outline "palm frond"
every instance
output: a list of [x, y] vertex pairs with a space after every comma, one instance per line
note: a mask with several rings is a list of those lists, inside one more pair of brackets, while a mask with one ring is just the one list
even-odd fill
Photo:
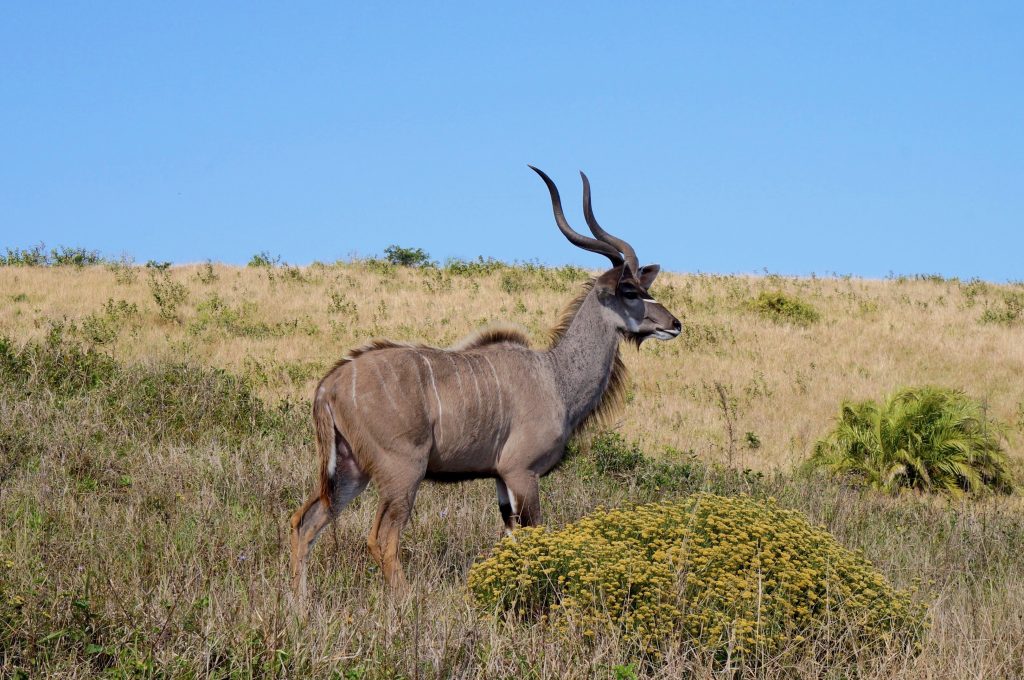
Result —
[[858, 478], [867, 486], [894, 492], [904, 488], [922, 491], [937, 491], [955, 495], [965, 491], [974, 493], [987, 488], [1004, 492], [1012, 490], [1012, 480], [1000, 438], [1004, 427], [988, 418], [982, 405], [958, 390], [924, 386], [900, 390], [888, 396], [881, 404], [871, 401], [842, 403], [834, 429], [815, 444], [810, 462], [836, 473]]

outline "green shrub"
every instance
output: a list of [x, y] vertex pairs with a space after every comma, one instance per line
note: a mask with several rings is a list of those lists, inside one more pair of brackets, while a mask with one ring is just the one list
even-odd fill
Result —
[[218, 330], [229, 336], [240, 337], [259, 337], [279, 336], [283, 334], [282, 329], [254, 318], [258, 309], [254, 302], [244, 301], [239, 307], [232, 307], [216, 294], [211, 294], [207, 299], [197, 305], [196, 309], [197, 317], [189, 326], [189, 333], [199, 334], [209, 330]]
[[103, 260], [97, 251], [78, 247], [61, 246], [56, 249], [51, 250], [50, 259], [51, 263], [55, 266], [75, 266], [80, 267], [98, 264], [102, 264]]
[[114, 274], [115, 280], [119, 285], [132, 285], [137, 279], [137, 271], [132, 257], [127, 255], [122, 255], [119, 259], [109, 261], [106, 265], [108, 270]]
[[542, 621], [561, 631], [579, 630], [587, 639], [602, 631], [621, 636], [639, 653], [657, 657], [671, 637], [715, 653], [720, 659], [742, 657], [761, 658], [797, 647], [804, 641], [827, 636], [831, 645], [844, 642], [862, 649], [896, 641], [913, 647], [922, 627], [923, 608], [913, 602], [909, 593], [896, 590], [863, 558], [839, 545], [825, 529], [811, 526], [801, 513], [749, 498], [697, 494], [686, 499], [615, 510], [601, 510], [558, 531], [543, 527], [524, 529], [498, 544], [490, 555], [472, 566], [467, 584], [479, 607], [489, 612], [508, 612], [521, 619]]
[[814, 307], [798, 298], [781, 292], [770, 292], [764, 291], [748, 303], [749, 308], [763, 317], [778, 323], [789, 323], [801, 326], [807, 326], [820, 320], [820, 314]]
[[6, 255], [0, 258], [0, 264], [7, 266], [45, 266], [50, 263], [45, 250], [45, 245], [41, 243], [29, 249], [14, 248], [6, 247]]
[[185, 363], [165, 363], [143, 366], [122, 364], [103, 352], [77, 344], [70, 329], [58, 324], [53, 326], [44, 341], [29, 343], [19, 348], [8, 338], [0, 336], [0, 398], [12, 398], [16, 401], [39, 400], [60, 412], [60, 402], [87, 399], [106, 432], [102, 437], [120, 441], [171, 441], [191, 444], [215, 440], [233, 443], [258, 434], [268, 434], [287, 422], [289, 435], [305, 431], [305, 417], [300, 414], [296, 418], [291, 405], [284, 401], [278, 409], [268, 407], [257, 395], [250, 382], [219, 369], [202, 368]]
[[248, 267], [259, 268], [273, 268], [281, 263], [281, 256], [271, 256], [268, 251], [262, 251], [253, 255], [247, 265]]
[[6, 255], [0, 257], [0, 266], [85, 266], [99, 264], [104, 262], [98, 251], [77, 247], [62, 246], [52, 249], [47, 254], [44, 243], [41, 243], [29, 249], [6, 248]]
[[133, 323], [139, 316], [138, 306], [125, 300], [120, 300], [116, 302], [111, 297], [99, 311], [91, 313], [83, 319], [81, 328], [83, 336], [92, 343], [98, 345], [108, 344], [114, 341], [125, 326]]
[[197, 277], [201, 283], [209, 285], [215, 282], [220, 278], [213, 266], [212, 261], [207, 260], [200, 268], [197, 272]]
[[986, 306], [981, 318], [982, 323], [994, 323], [1010, 325], [1024, 321], [1024, 293], [1016, 291], [1004, 293], [1001, 306]]
[[1011, 476], [1000, 440], [1000, 427], [988, 418], [982, 405], [960, 391], [927, 386], [902, 390], [890, 396], [881, 404], [871, 401], [843, 403], [836, 428], [816, 445], [810, 461], [811, 467], [823, 467], [835, 473], [849, 475], [867, 486], [892, 492], [903, 489], [952, 493], [976, 492], [987, 488], [1007, 492], [1012, 488]]
[[353, 317], [358, 318], [358, 308], [355, 302], [351, 301], [343, 292], [336, 290], [329, 291], [328, 313], [333, 314], [340, 314]]
[[170, 321], [178, 321], [178, 307], [187, 300], [187, 288], [182, 284], [171, 279], [169, 271], [166, 267], [153, 267], [151, 271], [149, 281], [150, 290], [158, 309], [161, 318]]
[[501, 261], [490, 258], [485, 259], [479, 255], [476, 260], [463, 260], [456, 258], [452, 258], [446, 261], [444, 267], [444, 272], [456, 276], [464, 276], [468, 277], [477, 276], [485, 276], [495, 272], [507, 269], [509, 265]]
[[431, 266], [433, 264], [428, 253], [421, 248], [408, 248], [395, 245], [389, 245], [385, 250], [385, 258], [389, 263], [397, 266], [414, 267]]
[[587, 272], [581, 268], [570, 265], [558, 267], [547, 267], [543, 265], [528, 262], [509, 267], [502, 272], [500, 286], [506, 293], [513, 294], [540, 287], [559, 292], [567, 291], [576, 284], [586, 280], [589, 276]]
[[637, 442], [628, 441], [618, 432], [603, 432], [590, 439], [575, 439], [569, 445], [566, 456], [573, 473], [593, 483], [607, 482], [645, 492], [645, 496], [652, 497], [662, 492], [692, 492], [706, 481], [709, 471], [697, 462], [692, 451], [683, 452], [672, 449], [665, 450], [667, 460], [657, 460], [645, 455]]

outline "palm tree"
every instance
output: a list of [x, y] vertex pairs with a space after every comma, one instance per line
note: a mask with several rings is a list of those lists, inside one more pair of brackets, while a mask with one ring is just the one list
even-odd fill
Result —
[[817, 442], [811, 462], [839, 473], [859, 477], [866, 485], [891, 492], [906, 488], [922, 491], [940, 491], [949, 493], [974, 492], [987, 488], [1008, 492], [1012, 487], [1006, 456], [1000, 443], [1000, 428], [988, 419], [982, 406], [960, 391], [926, 386], [902, 390], [888, 397], [881, 406], [873, 401], [843, 403], [838, 423], [828, 436]]

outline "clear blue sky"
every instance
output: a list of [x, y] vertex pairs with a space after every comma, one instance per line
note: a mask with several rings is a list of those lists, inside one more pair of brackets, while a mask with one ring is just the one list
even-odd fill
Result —
[[593, 184], [596, 214], [605, 227], [633, 242], [642, 259], [676, 271], [887, 274], [923, 272], [1001, 280], [1024, 277], [1024, 3], [755, 2], [577, 3], [269, 3], [5, 3], [0, 24], [0, 246], [79, 245], [138, 259], [243, 262], [262, 249], [295, 263], [380, 253], [390, 243], [423, 247], [436, 258], [485, 256], [602, 267], [604, 258], [573, 249], [555, 229], [543, 184], [525, 165], [535, 163], [559, 183], [571, 222], [583, 230], [577, 169], [586, 170]]

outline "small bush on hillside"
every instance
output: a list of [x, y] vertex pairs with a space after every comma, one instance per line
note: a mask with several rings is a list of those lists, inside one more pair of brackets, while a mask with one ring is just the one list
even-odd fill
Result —
[[94, 432], [86, 437], [105, 452], [104, 441], [168, 441], [189, 444], [212, 440], [234, 443], [251, 436], [269, 433], [282, 425], [282, 415], [288, 415], [289, 434], [306, 431], [306, 420], [303, 413], [292, 423], [291, 413], [269, 407], [258, 397], [250, 382], [219, 369], [203, 368], [184, 363], [165, 363], [143, 366], [123, 364], [93, 347], [84, 347], [72, 340], [74, 330], [59, 324], [52, 326], [45, 340], [18, 347], [8, 337], [0, 336], [0, 399], [41, 401], [57, 413], [68, 416], [59, 406], [63, 403], [90, 403], [90, 411], [102, 425], [102, 434]]
[[1004, 293], [1001, 305], [987, 306], [982, 315], [981, 320], [984, 323], [995, 323], [1009, 325], [1017, 323], [1024, 322], [1024, 293], [1014, 291]]
[[0, 265], [11, 266], [84, 266], [99, 264], [105, 262], [97, 251], [78, 247], [60, 246], [51, 250], [47, 254], [44, 243], [41, 243], [29, 249], [11, 248], [6, 248], [6, 255], [0, 257]]
[[748, 303], [749, 308], [763, 317], [778, 323], [790, 323], [801, 326], [807, 326], [818, 321], [820, 317], [820, 313], [808, 303], [796, 297], [780, 292], [772, 292], [764, 291]]
[[986, 489], [1008, 492], [1012, 486], [1006, 455], [1001, 446], [999, 426], [988, 419], [983, 406], [958, 390], [929, 387], [903, 389], [890, 396], [881, 404], [871, 401], [843, 403], [836, 428], [817, 444], [809, 464], [855, 478], [867, 486], [892, 492], [904, 489], [952, 493], [980, 491]]
[[170, 278], [169, 268], [151, 268], [149, 283], [150, 290], [158, 309], [161, 318], [170, 321], [178, 321], [178, 307], [186, 301], [188, 293], [184, 285]]
[[98, 264], [102, 264], [103, 260], [97, 251], [78, 247], [73, 247], [61, 246], [56, 249], [51, 250], [50, 261], [55, 266], [75, 266], [79, 267]]
[[275, 267], [281, 263], [281, 256], [273, 256], [267, 251], [262, 251], [253, 255], [247, 265], [248, 267], [257, 268], [271, 268]]
[[197, 277], [200, 282], [208, 285], [215, 282], [220, 278], [213, 266], [212, 261], [208, 260], [197, 270]]
[[0, 258], [0, 264], [7, 266], [46, 266], [49, 262], [44, 243], [41, 243], [29, 249], [14, 248], [6, 247], [6, 255]]
[[239, 307], [231, 307], [218, 294], [212, 294], [196, 306], [196, 319], [189, 324], [189, 333], [200, 334], [209, 330], [219, 330], [229, 336], [238, 337], [265, 337], [279, 334], [268, 324], [255, 318], [257, 310], [255, 303], [244, 300]]
[[88, 315], [83, 319], [81, 328], [83, 336], [90, 342], [97, 345], [109, 344], [117, 338], [123, 328], [134, 323], [139, 317], [138, 305], [122, 300], [115, 302], [111, 297], [101, 309]]
[[444, 271], [449, 274], [457, 276], [485, 276], [497, 271], [501, 271], [508, 268], [510, 265], [495, 259], [478, 256], [476, 260], [463, 260], [455, 258], [447, 260], [444, 266]]
[[500, 282], [501, 289], [510, 295], [541, 287], [560, 292], [568, 291], [572, 286], [586, 280], [589, 276], [585, 270], [571, 265], [556, 267], [548, 267], [533, 263], [524, 263], [510, 267], [503, 271]]
[[861, 648], [898, 641], [913, 646], [922, 626], [923, 609], [912, 602], [910, 594], [896, 590], [865, 559], [841, 547], [826, 530], [811, 526], [802, 514], [744, 496], [731, 498], [699, 493], [684, 500], [597, 512], [560, 530], [528, 527], [499, 543], [490, 556], [473, 565], [467, 583], [479, 606], [488, 611], [509, 612], [519, 618], [544, 621], [561, 631], [578, 630], [588, 639], [600, 631], [619, 634], [641, 654], [658, 656], [671, 637], [715, 653], [721, 659], [743, 657], [764, 658], [825, 635], [833, 645], [844, 640]]
[[415, 267], [429, 266], [433, 264], [428, 253], [421, 248], [409, 248], [396, 245], [389, 245], [384, 251], [386, 260], [391, 264], [398, 266]]
[[107, 269], [113, 273], [117, 283], [121, 285], [129, 285], [134, 284], [137, 279], [137, 271], [132, 257], [128, 255], [123, 255], [118, 259], [107, 262]]

